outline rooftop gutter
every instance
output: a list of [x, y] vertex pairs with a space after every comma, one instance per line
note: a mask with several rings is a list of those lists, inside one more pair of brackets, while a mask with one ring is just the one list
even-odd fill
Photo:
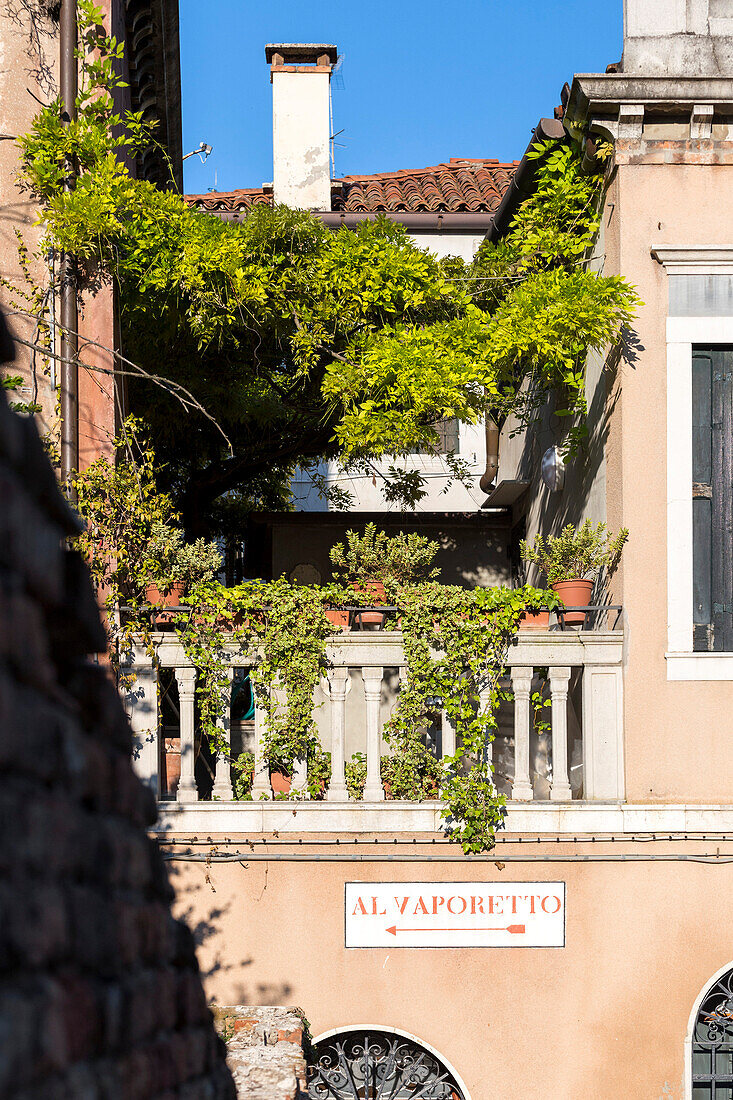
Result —
[[509, 186], [505, 192], [499, 206], [493, 215], [487, 237], [492, 243], [496, 243], [505, 233], [518, 206], [529, 193], [539, 165], [537, 158], [528, 158], [527, 154], [533, 147], [537, 141], [560, 141], [567, 135], [562, 122], [555, 119], [543, 118], [538, 123], [531, 140]]
[[397, 223], [408, 229], [423, 231], [460, 230], [485, 232], [491, 224], [494, 216], [492, 212], [411, 212], [407, 211], [373, 212], [369, 211], [349, 212], [315, 212], [315, 214], [328, 228], [352, 228], [365, 221], [374, 221], [380, 216]]
[[[323, 224], [332, 229], [353, 228], [366, 221], [373, 221], [380, 217], [401, 225], [407, 229], [422, 232], [439, 232], [443, 231], [485, 233], [491, 225], [494, 215], [490, 212], [416, 212], [402, 211], [374, 212], [370, 211], [348, 212], [333, 212], [311, 211], [312, 215], [320, 220]], [[213, 215], [225, 221], [240, 221], [249, 214], [251, 207], [234, 210], [211, 210], [194, 206], [193, 208]]]

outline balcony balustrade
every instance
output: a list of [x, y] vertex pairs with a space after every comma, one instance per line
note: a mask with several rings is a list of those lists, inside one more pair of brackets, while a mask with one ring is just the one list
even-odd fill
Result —
[[[496, 788], [513, 803], [618, 802], [624, 799], [623, 745], [622, 746], [622, 631], [520, 632], [509, 651], [504, 682], [506, 698], [499, 706], [495, 741], [488, 748], [493, 755]], [[225, 742], [237, 739], [232, 754], [248, 748], [254, 755], [252, 801], [233, 802], [231, 767], [225, 755], [209, 760], [204, 772], [196, 756], [203, 756], [196, 726], [196, 669], [192, 667], [176, 637], [170, 634], [155, 634], [155, 662], [138, 646], [130, 659], [137, 679], [126, 697], [137, 748], [137, 770], [159, 798], [165, 799], [165, 742], [180, 738], [180, 777], [160, 807], [227, 803], [230, 811], [239, 811], [272, 798], [269, 771], [262, 750], [264, 714], [256, 703], [252, 721], [231, 722], [229, 713], [220, 723]], [[323, 794], [323, 804], [340, 804], [342, 809], [383, 805], [387, 796], [380, 774], [380, 756], [390, 751], [381, 736], [406, 672], [401, 633], [385, 631], [347, 633], [333, 638], [326, 651], [327, 668], [314, 697], [314, 715], [323, 749], [331, 754], [331, 780]], [[424, 736], [438, 758], [454, 754], [457, 737], [436, 699], [434, 720], [426, 722]], [[366, 783], [361, 804], [348, 798], [345, 764], [356, 752], [366, 755]], [[234, 646], [227, 648], [232, 684], [242, 684], [248, 664]], [[301, 763], [293, 776], [293, 794], [307, 801], [307, 776]], [[167, 692], [168, 717], [160, 721], [162, 695]], [[488, 691], [481, 699], [482, 707], [489, 705]]]

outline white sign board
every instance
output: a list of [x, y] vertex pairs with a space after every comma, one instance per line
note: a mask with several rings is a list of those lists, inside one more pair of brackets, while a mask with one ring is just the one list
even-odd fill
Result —
[[346, 882], [345, 887], [345, 947], [350, 948], [404, 948], [565, 947], [565, 882], [458, 882]]

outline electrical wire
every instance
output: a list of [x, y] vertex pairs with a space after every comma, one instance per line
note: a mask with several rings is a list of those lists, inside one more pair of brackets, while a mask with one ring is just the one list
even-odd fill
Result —
[[[733, 843], [733, 834], [665, 833], [639, 834], [599, 833], [591, 834], [564, 835], [560, 834], [521, 836], [502, 835], [498, 842], [502, 847], [507, 844], [572, 844], [641, 843], [678, 843], [692, 841], [707, 843]], [[433, 847], [453, 847], [456, 842], [446, 837], [421, 839], [384, 838], [380, 837], [347, 840], [341, 838], [312, 840], [262, 837], [251, 839], [246, 837], [236, 842], [247, 846], [302, 847], [329, 847], [350, 848], [354, 846], [377, 845], [389, 847], [427, 845]], [[212, 837], [202, 839], [195, 836], [188, 838], [180, 838], [169, 843], [179, 845], [214, 846], [233, 843], [230, 839], [214, 841]], [[160, 844], [166, 845], [165, 838], [160, 838]]]
[[733, 853], [607, 853], [551, 855], [541, 854], [467, 854], [442, 855], [409, 853], [388, 855], [383, 853], [342, 853], [314, 854], [292, 853], [192, 853], [163, 852], [162, 857], [166, 862], [215, 863], [283, 862], [306, 863], [485, 863], [490, 864], [523, 863], [605, 863], [628, 862], [687, 862], [703, 864], [733, 864]]

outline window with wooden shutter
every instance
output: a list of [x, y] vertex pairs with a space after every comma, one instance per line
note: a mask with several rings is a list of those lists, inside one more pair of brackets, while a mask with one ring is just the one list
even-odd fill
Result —
[[443, 454], [459, 452], [459, 421], [454, 418], [443, 418], [432, 425], [438, 436], [438, 442], [431, 446], [425, 445], [412, 449], [411, 454]]
[[733, 652], [733, 348], [725, 346], [697, 347], [693, 348], [692, 377], [692, 423], [693, 596], [694, 650], [699, 651]]

